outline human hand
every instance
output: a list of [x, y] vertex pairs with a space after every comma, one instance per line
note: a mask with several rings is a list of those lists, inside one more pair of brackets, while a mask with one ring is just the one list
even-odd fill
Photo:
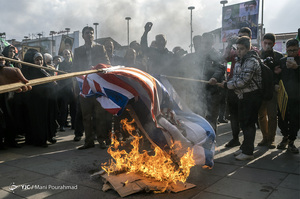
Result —
[[275, 74], [280, 74], [282, 70], [280, 67], [281, 66], [275, 66], [274, 71]]
[[144, 28], [145, 28], [145, 32], [149, 32], [151, 29], [153, 25], [153, 23], [151, 22], [147, 22]]
[[211, 78], [208, 83], [211, 85], [216, 85], [217, 81], [215, 78]]
[[298, 67], [298, 66], [295, 60], [287, 60], [286, 64], [287, 68], [293, 69], [297, 69]]
[[27, 83], [29, 82], [23, 75], [20, 69], [16, 68], [8, 67], [2, 67], [4, 68], [0, 69], [0, 85], [4, 85], [7, 84], [21, 82], [25, 84], [23, 85], [25, 86], [20, 87], [16, 92], [25, 92], [32, 89], [32, 88], [30, 85], [24, 85]]

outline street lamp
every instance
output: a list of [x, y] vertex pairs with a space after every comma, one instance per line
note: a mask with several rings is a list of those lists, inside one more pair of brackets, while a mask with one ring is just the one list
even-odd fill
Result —
[[129, 20], [131, 20], [131, 17], [126, 17], [125, 20], [127, 20], [127, 34], [128, 48], [129, 46]]
[[40, 37], [43, 35], [40, 33], [36, 34], [39, 36], [39, 46], [41, 46]]
[[97, 40], [97, 25], [98, 27], [99, 23], [93, 23], [94, 26], [95, 24], [95, 36], [96, 34], [95, 40]]
[[[228, 2], [227, 0], [223, 0], [219, 2], [221, 3], [220, 4], [224, 5], [223, 6], [223, 9]], [[222, 39], [222, 35], [221, 37], [221, 40], [223, 44], [223, 51], [224, 49], [224, 43]]]
[[190, 50], [192, 54], [193, 42], [193, 36], [192, 21], [192, 10], [196, 8], [193, 6], [189, 6], [188, 9], [191, 10], [190, 22], [191, 30], [191, 34], [190, 32], [191, 36], [191, 39]]
[[67, 32], [67, 36], [68, 36], [68, 32], [70, 32], [70, 28], [65, 28], [66, 32]]
[[48, 34], [52, 36], [52, 38], [51, 42], [52, 40], [51, 45], [51, 50], [52, 54], [51, 52], [52, 56], [54, 54], [53, 47], [54, 43], [53, 45], [54, 42], [53, 41], [53, 35], [57, 33], [57, 32], [54, 31], [50, 31], [50, 34]]
[[28, 36], [24, 36], [24, 37], [25, 44], [27, 44], [28, 39], [29, 37]]
[[264, 8], [264, 0], [262, 0], [262, 11], [261, 24], [261, 29], [260, 40], [260, 44], [259, 44], [261, 47], [261, 43], [263, 36], [263, 26], [264, 26], [263, 22]]

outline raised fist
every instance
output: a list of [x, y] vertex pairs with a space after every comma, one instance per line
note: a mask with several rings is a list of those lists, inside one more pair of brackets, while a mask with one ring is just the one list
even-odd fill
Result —
[[145, 28], [145, 32], [149, 32], [151, 30], [153, 23], [151, 22], [147, 22], [144, 28]]

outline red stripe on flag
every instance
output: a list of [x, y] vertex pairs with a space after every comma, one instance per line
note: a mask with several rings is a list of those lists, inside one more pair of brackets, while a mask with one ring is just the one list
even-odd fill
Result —
[[97, 91], [98, 92], [102, 92], [102, 90], [99, 84], [94, 80], [93, 81], [94, 85]]

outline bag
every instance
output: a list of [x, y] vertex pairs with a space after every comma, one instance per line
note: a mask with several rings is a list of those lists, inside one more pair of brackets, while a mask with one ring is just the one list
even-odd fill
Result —
[[261, 70], [262, 83], [262, 87], [260, 89], [260, 87], [255, 80], [253, 80], [254, 82], [261, 91], [262, 95], [262, 99], [266, 101], [268, 101], [272, 99], [273, 97], [274, 88], [273, 77], [273, 71], [264, 63], [262, 61], [259, 57], [255, 56], [251, 56], [257, 59], [260, 64]]

